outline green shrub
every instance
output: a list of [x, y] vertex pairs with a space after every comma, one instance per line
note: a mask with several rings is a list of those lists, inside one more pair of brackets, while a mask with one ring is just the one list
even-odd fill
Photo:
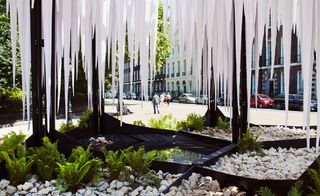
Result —
[[60, 153], [57, 148], [57, 142], [53, 143], [52, 144], [47, 136], [42, 139], [44, 144], [40, 147], [34, 148], [30, 148], [30, 151], [32, 155], [32, 158], [34, 162], [34, 173], [42, 180], [49, 180], [57, 178], [59, 166], [58, 168], [58, 163], [62, 163], [66, 160], [65, 159], [64, 155], [60, 154]]
[[260, 187], [258, 191], [257, 192], [259, 196], [275, 196], [274, 192], [273, 194], [272, 191], [267, 187]]
[[226, 120], [224, 120], [220, 117], [218, 117], [217, 122], [217, 126], [216, 127], [220, 129], [229, 129], [230, 125], [230, 123]]
[[195, 114], [196, 113], [191, 113], [187, 115], [187, 119], [184, 121], [178, 121], [177, 124], [177, 130], [202, 130], [204, 127], [205, 118], [203, 116]]
[[84, 111], [80, 117], [78, 123], [78, 127], [83, 129], [84, 128], [88, 128], [88, 126], [87, 121], [89, 120], [91, 113], [88, 109]]
[[62, 190], [69, 190], [75, 192], [78, 187], [81, 183], [86, 183], [90, 182], [99, 178], [101, 173], [100, 170], [103, 163], [100, 159], [96, 158], [92, 158], [92, 154], [90, 151], [90, 145], [85, 151], [82, 147], [78, 147], [73, 150], [67, 161], [62, 163], [58, 163], [59, 171], [58, 178], [61, 183], [63, 179], [64, 183]]
[[287, 195], [290, 196], [301, 196], [303, 192], [302, 193], [301, 188], [303, 184], [304, 183], [300, 180], [296, 181], [289, 191]]
[[[313, 181], [314, 185], [314, 187], [308, 187], [311, 192], [312, 193], [308, 195], [316, 196], [319, 196], [320, 194], [320, 172], [318, 168], [318, 170], [314, 169], [309, 169], [308, 171], [309, 175]], [[320, 164], [320, 159], [317, 159], [317, 162], [319, 166]]]
[[130, 166], [132, 169], [134, 173], [134, 176], [138, 176], [138, 177], [148, 173], [150, 171], [150, 167], [152, 162], [156, 157], [157, 155], [156, 151], [151, 151], [147, 153], [145, 153], [145, 151], [144, 147], [141, 147], [137, 150], [133, 150], [133, 147], [130, 147], [122, 151], [124, 157], [124, 161], [125, 165]]
[[136, 121], [135, 122], [134, 120], [133, 125], [145, 127], [147, 126], [140, 120]]
[[22, 90], [20, 89], [5, 88], [0, 90], [0, 113], [3, 114], [8, 113], [12, 113], [21, 112], [22, 110]]
[[118, 179], [119, 179], [119, 177], [120, 173], [124, 170], [125, 166], [124, 161], [124, 157], [122, 153], [118, 151], [108, 151], [105, 155], [106, 159], [105, 157], [106, 164], [109, 170], [110, 175], [109, 176], [111, 180]]
[[0, 159], [5, 161], [5, 166], [8, 173], [8, 179], [11, 181], [13, 185], [17, 185], [26, 181], [26, 177], [31, 171], [31, 169], [33, 162], [27, 154], [27, 153], [26, 149], [23, 144], [24, 143], [25, 135], [21, 134], [17, 134], [13, 132], [11, 132], [3, 138], [3, 142], [0, 146]]
[[78, 127], [71, 122], [65, 122], [67, 123], [62, 123], [59, 130], [60, 132], [65, 133], [70, 131]]
[[255, 136], [248, 130], [247, 132], [243, 134], [243, 138], [238, 142], [238, 148], [240, 152], [251, 151], [263, 152], [262, 151], [262, 147], [261, 143], [258, 142], [258, 137], [260, 136]]
[[163, 116], [158, 119], [155, 118], [151, 118], [149, 121], [149, 125], [151, 128], [162, 129], [172, 130], [176, 130], [176, 120], [172, 118], [172, 115], [171, 114]]

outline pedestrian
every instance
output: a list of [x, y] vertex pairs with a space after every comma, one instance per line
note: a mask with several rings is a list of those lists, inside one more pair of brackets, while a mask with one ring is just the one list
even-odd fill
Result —
[[165, 95], [162, 93], [160, 96], [160, 106], [163, 106], [165, 102]]
[[169, 107], [170, 100], [171, 102], [171, 97], [169, 91], [166, 96], [166, 101]]
[[155, 115], [157, 110], [158, 114], [161, 112], [159, 112], [159, 108], [160, 98], [159, 97], [155, 92], [152, 100], [152, 102], [154, 110], [154, 113]]

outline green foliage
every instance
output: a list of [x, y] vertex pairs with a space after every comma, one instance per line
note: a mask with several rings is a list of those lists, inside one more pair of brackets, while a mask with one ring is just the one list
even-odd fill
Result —
[[136, 176], [141, 176], [148, 173], [149, 172], [152, 161], [156, 158], [157, 153], [155, 151], [151, 151], [147, 153], [145, 153], [145, 151], [144, 147], [141, 147], [137, 150], [133, 150], [133, 147], [130, 147], [122, 151], [125, 165], [130, 166], [132, 169], [135, 177]]
[[134, 121], [133, 124], [134, 125], [145, 127], [147, 126], [140, 120], [136, 121]]
[[26, 180], [26, 176], [30, 173], [33, 162], [27, 154], [27, 152], [23, 144], [26, 135], [18, 134], [19, 135], [15, 134], [17, 133], [11, 132], [3, 138], [3, 142], [0, 146], [0, 159], [5, 161], [5, 166], [8, 173], [8, 178], [12, 183], [13, 185], [17, 185], [24, 182]]
[[[318, 170], [314, 169], [309, 169], [308, 171], [309, 175], [313, 181], [314, 185], [314, 187], [308, 187], [311, 192], [311, 194], [309, 195], [315, 196], [319, 196], [320, 194], [320, 172], [318, 168]], [[320, 164], [320, 159], [317, 159], [317, 162], [319, 166]]]
[[166, 18], [164, 18], [163, 13], [163, 8], [162, 3], [159, 3], [158, 14], [157, 34], [156, 49], [156, 66], [157, 70], [161, 70], [159, 69], [165, 64], [168, 57], [170, 56], [171, 52], [170, 33], [170, 28], [168, 24], [167, 28], [165, 33], [164, 24], [164, 20], [169, 20]]
[[[0, 27], [1, 25], [0, 32], [0, 89], [4, 89], [13, 86], [13, 79], [12, 54], [10, 26], [10, 20], [7, 14], [6, 13], [6, 9], [5, 4], [0, 3]], [[20, 59], [19, 46], [17, 43], [17, 49], [16, 53], [17, 55], [16, 78], [15, 82], [16, 82], [17, 87], [21, 88], [21, 70]]]
[[65, 183], [63, 186], [62, 191], [67, 189], [71, 191], [75, 191], [80, 184], [90, 182], [98, 178], [101, 174], [100, 169], [103, 163], [100, 159], [96, 158], [92, 158], [92, 154], [90, 151], [90, 145], [86, 150], [82, 147], [78, 147], [73, 150], [67, 161], [62, 163], [58, 163], [59, 168], [59, 172], [58, 177], [59, 181], [63, 180]]
[[65, 122], [67, 123], [62, 123], [59, 130], [60, 132], [65, 133], [70, 131], [78, 127], [71, 122]]
[[87, 108], [86, 112], [85, 110], [80, 117], [80, 118], [78, 122], [78, 127], [84, 129], [82, 128], [87, 128], [88, 126], [87, 121], [89, 120], [91, 113]]
[[229, 129], [230, 125], [228, 121], [226, 120], [224, 120], [220, 117], [218, 117], [217, 122], [217, 126], [216, 127], [220, 129]]
[[159, 189], [159, 188], [161, 184], [161, 180], [162, 179], [158, 178], [157, 174], [153, 171], [152, 170], [150, 171], [146, 174], [146, 176], [149, 180], [155, 187]]
[[176, 119], [173, 119], [171, 114], [163, 116], [158, 119], [154, 118], [151, 118], [149, 121], [149, 126], [153, 128], [162, 129], [172, 130], [176, 130]]
[[191, 113], [187, 115], [187, 119], [183, 121], [178, 121], [177, 124], [177, 129], [180, 130], [202, 130], [204, 127], [205, 118], [203, 116], [193, 113]]
[[34, 162], [34, 173], [42, 180], [51, 180], [56, 178], [58, 173], [58, 163], [62, 163], [66, 160], [65, 159], [64, 155], [60, 154], [60, 153], [57, 148], [57, 142], [53, 143], [51, 143], [48, 137], [44, 137], [43, 140], [43, 144], [41, 147], [35, 148], [30, 148], [30, 151], [32, 155], [32, 158]]
[[109, 170], [110, 176], [109, 176], [111, 180], [118, 179], [121, 172], [124, 171], [125, 165], [123, 160], [124, 158], [123, 153], [122, 153], [118, 151], [108, 151], [105, 155], [106, 159], [105, 157], [106, 164]]
[[259, 196], [275, 196], [274, 192], [273, 194], [272, 191], [267, 187], [260, 187], [258, 191], [257, 192]]
[[21, 112], [22, 110], [22, 92], [20, 89], [16, 88], [4, 88], [0, 90], [0, 114], [3, 114]]
[[291, 188], [288, 193], [288, 196], [301, 196], [303, 192], [302, 193], [301, 188], [303, 184], [304, 183], [300, 180], [296, 182], [295, 182], [293, 186]]
[[238, 143], [238, 148], [240, 152], [251, 151], [263, 152], [262, 151], [261, 149], [262, 147], [261, 143], [258, 142], [258, 137], [260, 136], [254, 136], [249, 130], [245, 133], [244, 133], [242, 138]]

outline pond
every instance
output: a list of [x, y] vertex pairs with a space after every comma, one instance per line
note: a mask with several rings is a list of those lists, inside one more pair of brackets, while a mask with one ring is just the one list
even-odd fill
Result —
[[155, 150], [157, 152], [158, 156], [157, 160], [171, 162], [182, 163], [187, 164], [191, 164], [195, 161], [200, 159], [205, 154], [202, 154], [190, 151], [185, 150], [178, 147], [172, 147], [174, 148], [170, 148]]

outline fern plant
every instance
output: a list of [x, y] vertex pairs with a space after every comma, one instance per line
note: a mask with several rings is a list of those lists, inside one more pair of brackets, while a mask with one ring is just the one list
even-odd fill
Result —
[[202, 130], [204, 127], [205, 118], [203, 116], [193, 113], [191, 113], [187, 115], [187, 119], [183, 121], [178, 121], [177, 124], [177, 130]]
[[[308, 187], [311, 192], [310, 195], [315, 196], [316, 196], [320, 195], [320, 172], [318, 168], [318, 170], [314, 169], [309, 169], [308, 171], [309, 175], [313, 181], [314, 185], [314, 187], [310, 187], [310, 186]], [[319, 166], [320, 164], [320, 159], [317, 159], [317, 162]]]
[[59, 168], [59, 172], [58, 177], [59, 181], [64, 181], [65, 183], [61, 189], [64, 190], [76, 191], [78, 186], [82, 183], [86, 183], [96, 179], [101, 175], [100, 170], [103, 162], [97, 158], [92, 158], [92, 155], [90, 151], [90, 145], [85, 151], [82, 147], [78, 147], [73, 149], [72, 153], [66, 162], [58, 163]]
[[218, 117], [217, 122], [217, 126], [216, 127], [220, 129], [228, 129], [230, 127], [230, 123], [226, 120], [224, 120], [220, 117]]
[[65, 122], [67, 123], [62, 123], [59, 130], [60, 132], [65, 133], [70, 131], [78, 127], [71, 122]]
[[147, 126], [140, 120], [136, 121], [135, 122], [134, 120], [133, 125], [145, 127]]
[[80, 117], [78, 121], [78, 127], [81, 128], [87, 128], [88, 126], [87, 121], [89, 120], [91, 113], [89, 109], [88, 109], [84, 111]]
[[267, 187], [260, 187], [258, 191], [257, 192], [259, 196], [275, 196], [274, 192], [273, 194], [272, 191]]
[[0, 146], [0, 160], [4, 160], [5, 162], [5, 167], [8, 173], [8, 178], [12, 183], [13, 185], [17, 185], [24, 182], [26, 180], [26, 176], [30, 173], [33, 162], [27, 154], [27, 151], [23, 144], [25, 137], [25, 135], [21, 134], [17, 134], [13, 132], [11, 132], [3, 138], [3, 142]]
[[238, 142], [238, 145], [237, 145], [240, 152], [251, 151], [255, 151], [263, 153], [262, 152], [262, 146], [260, 142], [258, 142], [258, 137], [260, 136], [255, 136], [248, 130], [247, 132], [243, 134], [243, 138]]
[[145, 151], [144, 147], [140, 147], [137, 151], [133, 150], [133, 147], [130, 147], [122, 151], [124, 158], [124, 163], [132, 168], [133, 172], [134, 172], [134, 176], [138, 176], [138, 177], [148, 173], [150, 171], [150, 167], [152, 162], [156, 157], [157, 155], [156, 151], [151, 151], [147, 153], [145, 153]]
[[302, 196], [303, 191], [302, 193], [301, 188], [303, 184], [304, 183], [300, 180], [294, 183], [294, 184], [289, 191], [287, 195], [290, 196]]
[[125, 168], [124, 159], [123, 153], [121, 153], [118, 151], [107, 151], [109, 152], [105, 153], [105, 158], [106, 164], [109, 170], [109, 176], [111, 180], [118, 179], [120, 174], [124, 169]]
[[159, 118], [160, 119], [152, 118], [149, 121], [149, 126], [153, 128], [159, 129], [176, 130], [176, 119], [172, 118], [172, 116], [170, 113], [169, 115], [165, 115]]
[[51, 143], [48, 137], [44, 137], [43, 140], [43, 144], [41, 147], [35, 148], [30, 148], [30, 151], [32, 155], [32, 159], [34, 160], [34, 173], [42, 180], [50, 180], [56, 178], [58, 173], [58, 164], [56, 163], [61, 163], [65, 161], [65, 159], [64, 155], [59, 152], [57, 148], [57, 142], [53, 143]]

